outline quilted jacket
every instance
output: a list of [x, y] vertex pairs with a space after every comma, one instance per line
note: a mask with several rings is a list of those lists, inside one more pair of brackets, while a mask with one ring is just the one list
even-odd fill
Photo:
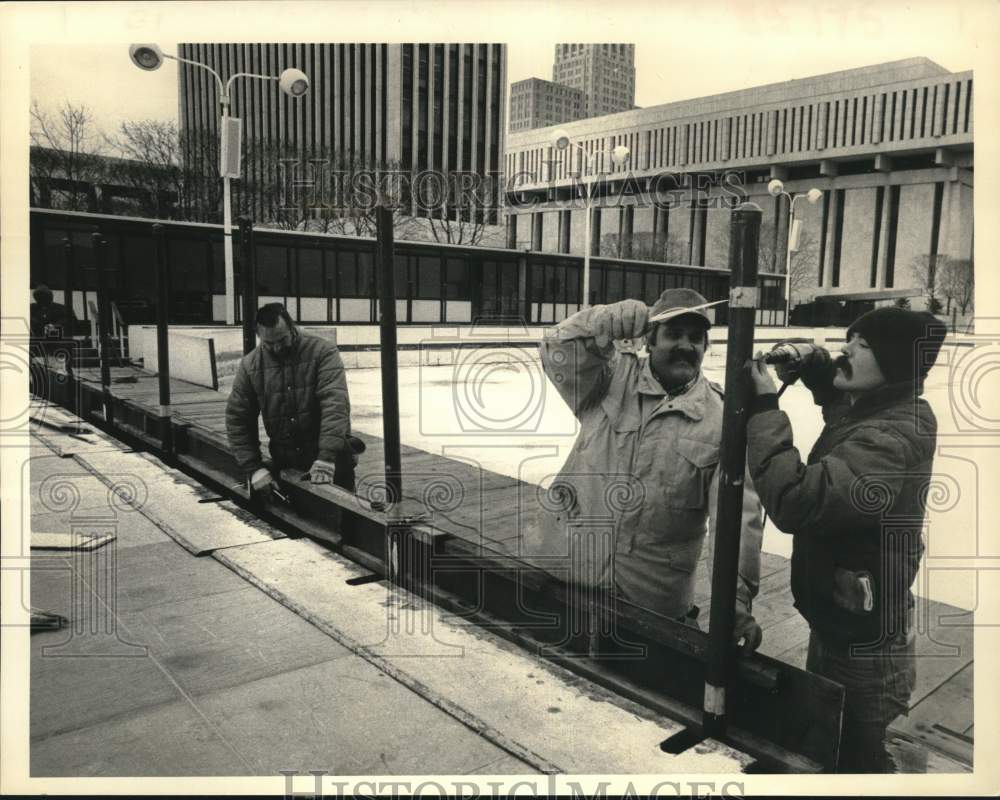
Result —
[[240, 468], [249, 475], [262, 466], [258, 421], [261, 415], [268, 437], [270, 454], [276, 468], [291, 467], [307, 469], [317, 457], [333, 463], [337, 453], [348, 448], [347, 437], [350, 433], [350, 404], [343, 362], [333, 342], [301, 332], [289, 353], [280, 359], [259, 345], [240, 361], [226, 408], [226, 423], [229, 445]]
[[[923, 551], [922, 529], [936, 439], [936, 419], [926, 400], [915, 396], [911, 383], [887, 386], [859, 397], [852, 407], [843, 393], [828, 387], [814, 390], [814, 397], [822, 402], [826, 425], [804, 464], [794, 444], [789, 419], [770, 394], [757, 398], [756, 411], [748, 422], [748, 465], [765, 508], [779, 529], [793, 535], [791, 582], [796, 609], [827, 639], [846, 644], [877, 644], [903, 629], [907, 609], [914, 604], [911, 590]], [[872, 584], [873, 606], [866, 612], [837, 601], [838, 583], [844, 571], [867, 576]]]

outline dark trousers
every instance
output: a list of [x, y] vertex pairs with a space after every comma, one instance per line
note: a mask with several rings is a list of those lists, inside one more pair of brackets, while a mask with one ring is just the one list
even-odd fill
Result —
[[893, 773], [895, 765], [885, 746], [887, 728], [894, 719], [907, 712], [915, 680], [915, 632], [912, 627], [908, 634], [901, 634], [887, 644], [871, 651], [862, 649], [852, 652], [850, 646], [827, 641], [815, 630], [811, 630], [806, 669], [845, 686], [845, 702], [838, 769], [842, 773]]

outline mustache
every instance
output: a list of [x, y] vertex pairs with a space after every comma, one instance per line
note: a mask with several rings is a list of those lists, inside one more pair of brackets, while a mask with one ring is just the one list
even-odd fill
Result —
[[683, 351], [673, 351], [668, 358], [668, 363], [685, 362], [692, 366], [697, 366], [697, 357], [694, 352], [685, 350]]
[[850, 364], [846, 357], [842, 355], [833, 360], [834, 365], [836, 369], [842, 370], [847, 378], [851, 377], [852, 373], [852, 369]]

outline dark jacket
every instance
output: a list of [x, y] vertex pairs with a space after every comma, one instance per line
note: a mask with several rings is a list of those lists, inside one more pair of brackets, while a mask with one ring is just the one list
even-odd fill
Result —
[[[842, 643], [863, 644], [881, 642], [903, 629], [906, 611], [913, 603], [911, 589], [923, 551], [922, 533], [926, 495], [936, 443], [936, 420], [927, 402], [915, 395], [911, 383], [886, 386], [859, 398], [852, 407], [843, 394], [829, 387], [813, 393], [823, 403], [826, 425], [804, 464], [794, 446], [788, 416], [778, 409], [774, 394], [760, 397], [748, 425], [748, 466], [764, 507], [780, 530], [794, 535], [791, 574], [795, 607], [824, 638]], [[848, 609], [844, 602], [844, 585], [851, 585], [852, 575], [870, 575], [874, 605], [871, 611]]]
[[[74, 313], [70, 308], [62, 304], [53, 302], [46, 304], [34, 302], [30, 306], [30, 332], [32, 337], [37, 339], [50, 338], [70, 339], [75, 334], [76, 320]], [[54, 330], [50, 333], [46, 333], [46, 326], [52, 326]]]
[[226, 427], [230, 446], [240, 468], [250, 475], [262, 465], [257, 417], [262, 416], [268, 437], [270, 454], [276, 468], [291, 467], [307, 469], [317, 457], [333, 463], [338, 453], [349, 452], [347, 438], [350, 433], [350, 403], [343, 363], [337, 348], [331, 341], [301, 333], [293, 349], [280, 360], [259, 345], [240, 361], [226, 408]]

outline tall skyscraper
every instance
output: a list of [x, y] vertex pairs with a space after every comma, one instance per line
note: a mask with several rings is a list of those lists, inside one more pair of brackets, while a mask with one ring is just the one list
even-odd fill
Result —
[[[272, 158], [253, 158], [256, 145], [313, 154], [342, 163], [393, 165], [408, 171], [468, 172], [484, 176], [499, 173], [504, 147], [504, 109], [506, 74], [506, 45], [497, 43], [461, 44], [291, 44], [265, 43], [257, 44], [180, 44], [179, 56], [209, 65], [225, 79], [239, 71], [273, 76], [292, 66], [307, 73], [311, 86], [305, 97], [293, 99], [278, 91], [272, 82], [240, 79], [233, 83], [230, 114], [243, 120], [245, 184], [273, 182], [277, 166]], [[220, 113], [217, 84], [207, 71], [181, 64], [179, 72], [179, 117], [182, 133], [204, 132], [208, 140], [217, 141]], [[254, 197], [254, 208], [267, 201]]]
[[584, 94], [584, 117], [594, 117], [633, 109], [635, 96], [635, 57], [633, 44], [612, 43], [608, 44], [556, 44], [555, 49], [555, 60], [553, 68], [553, 82], [581, 90]]
[[512, 132], [559, 124], [583, 118], [584, 114], [584, 94], [581, 90], [537, 78], [530, 78], [511, 84], [509, 130]]

